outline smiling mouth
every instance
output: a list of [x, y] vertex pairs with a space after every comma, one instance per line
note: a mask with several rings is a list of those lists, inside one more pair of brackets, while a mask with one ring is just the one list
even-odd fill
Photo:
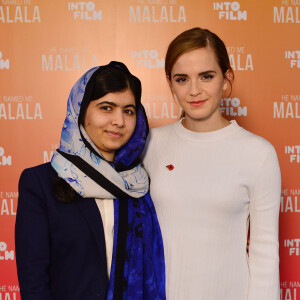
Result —
[[118, 138], [122, 137], [122, 134], [118, 132], [110, 131], [106, 131], [106, 133], [110, 136], [114, 138]]
[[207, 100], [202, 100], [198, 101], [194, 101], [188, 102], [191, 106], [195, 107], [199, 107], [203, 105]]

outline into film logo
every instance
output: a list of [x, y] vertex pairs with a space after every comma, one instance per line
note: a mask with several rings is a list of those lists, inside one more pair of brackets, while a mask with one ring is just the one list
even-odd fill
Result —
[[290, 68], [299, 69], [300, 69], [300, 50], [295, 51], [291, 51], [287, 50], [286, 52], [285, 50], [285, 59], [289, 61], [290, 65]]
[[103, 16], [102, 15], [102, 10], [96, 10], [95, 2], [91, 1], [86, 2], [82, 1], [78, 2], [68, 2], [68, 10], [73, 12], [74, 21], [75, 20], [91, 20], [95, 21], [98, 20], [102, 20]]
[[3, 56], [1, 50], [0, 53], [0, 67], [1, 71], [3, 69], [9, 69], [10, 65], [10, 63], [9, 59], [2, 59]]
[[241, 106], [240, 103], [240, 99], [236, 97], [232, 98], [224, 98], [221, 100], [220, 107], [221, 113], [226, 116], [247, 116], [247, 107], [245, 106]]
[[213, 10], [218, 11], [218, 15], [220, 20], [222, 19], [236, 21], [247, 20], [247, 11], [245, 10], [242, 11], [241, 8], [240, 3], [236, 1], [231, 2], [227, 1], [228, 2], [213, 2]]
[[156, 50], [142, 50], [136, 51], [138, 50], [133, 50], [131, 54], [131, 55], [136, 61], [138, 67], [140, 67], [142, 66], [146, 68], [164, 68], [165, 62], [164, 58], [159, 58], [158, 55], [158, 51]]
[[15, 255], [14, 254], [14, 250], [7, 250], [7, 244], [5, 242], [1, 241], [0, 242], [0, 261], [3, 260], [14, 260]]
[[300, 163], [300, 145], [296, 145], [292, 146], [285, 146], [285, 154], [289, 155], [290, 159], [290, 163]]
[[299, 256], [300, 254], [299, 246], [300, 244], [300, 239], [285, 239], [284, 242], [284, 247], [287, 248], [288, 248], [290, 257], [291, 256]]
[[5, 165], [11, 166], [12, 162], [11, 156], [4, 156], [4, 147], [3, 149], [0, 145], [0, 166], [7, 166]]

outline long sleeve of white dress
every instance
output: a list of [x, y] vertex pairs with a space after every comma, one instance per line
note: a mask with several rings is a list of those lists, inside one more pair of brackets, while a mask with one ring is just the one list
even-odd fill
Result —
[[[165, 250], [167, 299], [174, 300], [279, 300], [278, 218], [280, 201], [280, 170], [275, 150], [268, 141], [245, 130], [233, 121], [228, 127], [212, 132], [200, 133], [189, 131], [179, 122], [151, 130], [144, 155], [144, 165], [151, 179], [150, 192], [155, 205], [162, 232]], [[246, 251], [249, 220], [250, 217], [250, 242], [249, 257]], [[171, 169], [166, 167], [172, 165]]]
[[250, 231], [249, 266], [248, 300], [265, 299], [279, 299], [280, 294], [279, 287], [279, 281], [278, 232], [279, 207], [280, 203], [279, 198], [281, 186], [280, 172], [276, 154], [273, 147], [267, 154], [259, 170], [250, 200]]

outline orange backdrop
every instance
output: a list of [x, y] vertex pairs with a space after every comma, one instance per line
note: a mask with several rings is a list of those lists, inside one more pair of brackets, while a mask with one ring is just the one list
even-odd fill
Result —
[[67, 98], [72, 85], [90, 67], [107, 63], [112, 60], [122, 61], [141, 79], [143, 87], [142, 101], [145, 107], [152, 128], [176, 121], [180, 114], [178, 105], [173, 101], [164, 76], [164, 58], [168, 44], [180, 32], [196, 26], [207, 28], [215, 32], [225, 41], [236, 78], [234, 89], [230, 99], [223, 99], [221, 110], [230, 119], [236, 119], [241, 126], [269, 140], [276, 148], [282, 170], [282, 190], [280, 220], [280, 263], [282, 299], [300, 300], [300, 184], [299, 180], [300, 160], [300, 89], [299, 85], [300, 63], [300, 0], [233, 1], [191, 0], [109, 0], [80, 1], [54, 0], [50, 1], [34, 0], [0, 0], [0, 196], [0, 300], [20, 299], [15, 263], [14, 242], [14, 226], [18, 195], [17, 186], [21, 171], [25, 168], [49, 161], [53, 150], [58, 147], [61, 128], [65, 115]]

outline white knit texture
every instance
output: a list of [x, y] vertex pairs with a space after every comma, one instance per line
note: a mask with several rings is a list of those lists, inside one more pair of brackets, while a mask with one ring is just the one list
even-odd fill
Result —
[[[217, 131], [202, 133], [193, 132], [184, 128], [180, 122], [151, 130], [144, 155], [144, 165], [151, 179], [150, 192], [154, 202], [162, 232], [165, 251], [167, 300], [279, 300], [278, 217], [279, 213], [281, 185], [280, 170], [276, 153], [272, 145], [264, 139], [245, 130], [232, 121], [230, 125]], [[248, 219], [250, 213], [251, 235], [249, 257], [246, 252]], [[171, 164], [175, 167], [170, 171], [166, 166]]]

